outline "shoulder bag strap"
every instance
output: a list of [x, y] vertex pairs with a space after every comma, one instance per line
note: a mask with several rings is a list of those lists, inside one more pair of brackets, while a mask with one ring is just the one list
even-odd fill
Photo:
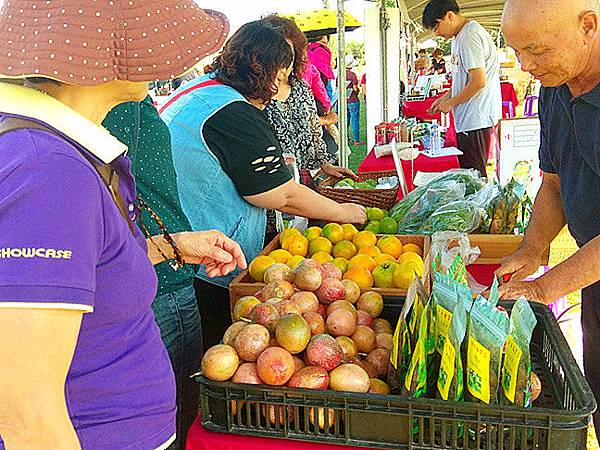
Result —
[[[80, 152], [95, 169], [108, 189], [114, 202], [127, 224], [132, 234], [134, 234], [134, 228], [131, 220], [123, 197], [119, 189], [119, 178], [116, 172], [110, 165], [98, 161], [86, 152]], [[0, 136], [11, 131], [23, 129], [35, 129], [44, 131], [55, 135], [62, 138], [56, 131], [49, 127], [33, 121], [22, 118], [11, 117], [0, 122]]]

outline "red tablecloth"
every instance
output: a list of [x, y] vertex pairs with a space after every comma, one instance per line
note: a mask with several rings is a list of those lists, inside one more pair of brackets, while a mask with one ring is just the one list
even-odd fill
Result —
[[357, 447], [311, 443], [283, 439], [267, 438], [248, 436], [244, 436], [222, 433], [211, 432], [202, 427], [200, 417], [198, 417], [188, 432], [186, 444], [186, 450], [278, 450], [282, 449], [289, 450], [331, 450], [357, 449]]
[[[441, 121], [441, 114], [431, 115], [427, 113], [428, 109], [432, 106], [433, 102], [445, 94], [441, 94], [435, 97], [430, 97], [424, 100], [416, 101], [404, 101], [402, 105], [402, 112], [405, 117], [410, 118], [416, 118], [420, 120], [430, 120], [437, 119], [439, 124]], [[445, 139], [445, 146], [457, 146], [457, 140], [453, 114], [450, 114], [450, 124], [446, 132]]]
[[[441, 172], [460, 167], [457, 156], [444, 156], [433, 158], [421, 154], [414, 160], [414, 164], [411, 164], [411, 161], [402, 161], [403, 170], [407, 185], [408, 190], [411, 192], [414, 188], [413, 180], [414, 176], [417, 172]], [[358, 173], [369, 172], [395, 170], [393, 158], [391, 155], [376, 158], [375, 154], [372, 150], [359, 166]], [[401, 190], [398, 195], [401, 196]]]

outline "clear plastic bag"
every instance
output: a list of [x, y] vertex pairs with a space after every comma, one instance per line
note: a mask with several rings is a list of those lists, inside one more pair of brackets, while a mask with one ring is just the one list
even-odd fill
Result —
[[467, 352], [467, 378], [468, 398], [472, 401], [488, 404], [498, 404], [498, 390], [501, 379], [501, 369], [503, 349], [508, 335], [509, 327], [509, 319], [500, 311], [484, 298], [478, 297], [473, 304], [469, 318]]
[[442, 205], [462, 199], [465, 194], [465, 185], [456, 181], [448, 181], [441, 183], [437, 183], [426, 188], [420, 197], [405, 213], [402, 217], [398, 218], [398, 231], [402, 234], [419, 234], [422, 230], [422, 226], [427, 219]]
[[466, 266], [475, 262], [481, 253], [479, 247], [472, 247], [467, 234], [453, 231], [441, 231], [433, 234], [430, 251], [433, 261], [437, 265], [433, 268], [445, 274], [459, 255]]
[[454, 231], [468, 233], [472, 232], [478, 229], [486, 216], [485, 210], [470, 202], [462, 200], [457, 200], [443, 205], [438, 208], [425, 220], [420, 228], [421, 234], [431, 234], [438, 231]]
[[511, 312], [509, 335], [506, 342], [506, 348], [502, 368], [502, 381], [503, 401], [508, 404], [525, 407], [531, 406], [532, 400], [531, 366], [530, 343], [533, 331], [537, 323], [535, 315], [526, 299], [522, 298], [515, 303]]

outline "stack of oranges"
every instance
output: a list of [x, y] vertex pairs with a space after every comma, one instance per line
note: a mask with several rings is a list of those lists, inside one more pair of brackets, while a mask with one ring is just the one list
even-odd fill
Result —
[[249, 269], [251, 277], [257, 281], [261, 281], [265, 270], [272, 264], [279, 263], [287, 264], [292, 270], [303, 258], [310, 258], [322, 263], [330, 262], [341, 270], [344, 278], [354, 281], [363, 291], [374, 287], [407, 289], [414, 278], [423, 275], [424, 267], [422, 248], [412, 243], [403, 244], [397, 236], [390, 235], [378, 238], [371, 230], [359, 231], [351, 224], [329, 223], [322, 228], [314, 226], [309, 228], [302, 234], [296, 229], [287, 229], [280, 234], [279, 241], [281, 248], [273, 251], [268, 255], [262, 255], [253, 260]]

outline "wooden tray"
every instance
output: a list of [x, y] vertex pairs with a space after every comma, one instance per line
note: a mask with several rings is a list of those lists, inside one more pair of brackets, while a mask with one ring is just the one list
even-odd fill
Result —
[[[494, 234], [473, 234], [469, 236], [471, 246], [476, 246], [480, 248], [481, 254], [474, 264], [500, 264], [503, 258], [515, 252], [523, 240], [523, 236]], [[550, 253], [549, 247], [542, 255], [542, 265], [548, 265]]]
[[[248, 295], [253, 295], [265, 285], [265, 283], [260, 283], [253, 280], [250, 276], [248, 270], [243, 270], [231, 283], [229, 289], [231, 311], [236, 301], [241, 297]], [[426, 289], [429, 291], [430, 285], [430, 278], [429, 274], [430, 270], [429, 253], [431, 241], [429, 236], [419, 235], [395, 235], [400, 239], [403, 244], [408, 243], [413, 243], [419, 245], [423, 250], [423, 257], [425, 264], [423, 278]], [[375, 291], [386, 297], [406, 297], [406, 289], [390, 288], [381, 288], [373, 287], [368, 291]], [[280, 248], [279, 239], [279, 234], [262, 250], [261, 254], [267, 255], [274, 250]], [[392, 235], [378, 235], [378, 237], [388, 236]]]

